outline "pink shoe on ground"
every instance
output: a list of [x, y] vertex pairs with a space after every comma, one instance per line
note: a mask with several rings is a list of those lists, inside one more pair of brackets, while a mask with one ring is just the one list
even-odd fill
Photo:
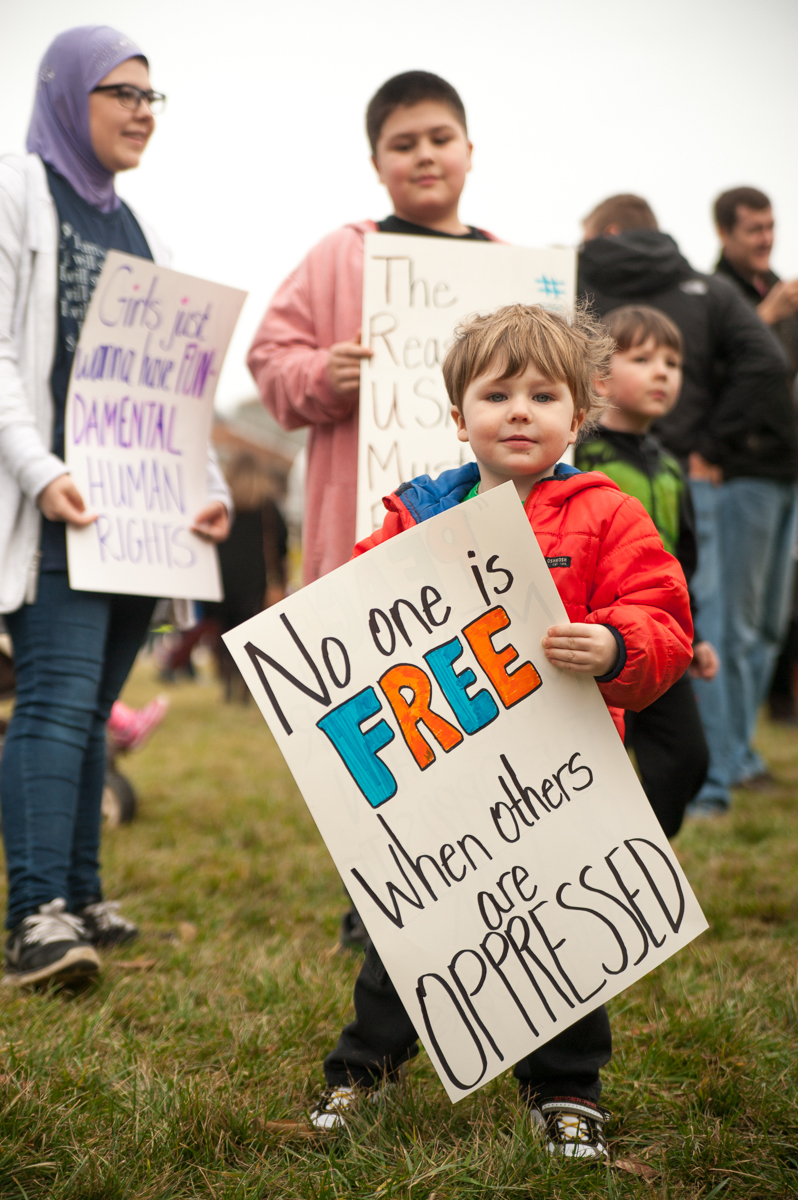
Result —
[[129, 751], [140, 748], [163, 719], [169, 707], [169, 699], [160, 694], [139, 710], [131, 708], [118, 699], [112, 707], [111, 714], [106, 726], [107, 732], [116, 749]]

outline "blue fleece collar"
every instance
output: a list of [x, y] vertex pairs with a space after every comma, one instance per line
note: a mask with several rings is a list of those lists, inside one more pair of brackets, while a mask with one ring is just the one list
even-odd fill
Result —
[[[478, 466], [474, 462], [444, 472], [434, 480], [428, 475], [422, 475], [409, 482], [401, 484], [394, 494], [400, 498], [417, 523], [421, 522], [458, 505], [480, 478]], [[553, 475], [540, 482], [544, 484], [582, 473], [576, 468], [564, 463], [557, 463]]]

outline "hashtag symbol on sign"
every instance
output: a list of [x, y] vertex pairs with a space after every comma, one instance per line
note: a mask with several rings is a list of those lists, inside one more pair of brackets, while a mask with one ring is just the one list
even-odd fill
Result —
[[564, 281], [555, 279], [544, 275], [534, 281], [539, 285], [539, 291], [541, 291], [547, 296], [562, 297], [565, 293], [565, 285]]

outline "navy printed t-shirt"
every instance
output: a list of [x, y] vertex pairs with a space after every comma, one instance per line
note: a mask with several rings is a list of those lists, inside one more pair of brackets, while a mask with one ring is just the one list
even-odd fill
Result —
[[[50, 380], [54, 409], [52, 452], [64, 459], [64, 418], [69, 379], [77, 343], [89, 303], [108, 250], [113, 249], [152, 260], [152, 254], [140, 226], [124, 201], [116, 211], [103, 213], [83, 199], [66, 180], [45, 163], [49, 188], [57, 209], [59, 226], [58, 291], [58, 328], [55, 358]], [[40, 571], [67, 571], [65, 524], [42, 519]]]

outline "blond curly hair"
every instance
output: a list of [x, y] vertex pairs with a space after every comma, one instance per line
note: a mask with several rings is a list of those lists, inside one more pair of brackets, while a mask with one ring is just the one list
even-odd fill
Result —
[[613, 339], [586, 307], [578, 306], [572, 315], [535, 305], [514, 304], [502, 307], [489, 314], [470, 317], [457, 327], [454, 340], [446, 355], [442, 369], [450, 402], [461, 411], [465, 392], [471, 382], [491, 369], [498, 369], [505, 379], [524, 373], [531, 362], [548, 380], [567, 384], [573, 398], [575, 414], [584, 413], [587, 427], [595, 424], [608, 402], [595, 391], [594, 381], [607, 378], [615, 344]]

